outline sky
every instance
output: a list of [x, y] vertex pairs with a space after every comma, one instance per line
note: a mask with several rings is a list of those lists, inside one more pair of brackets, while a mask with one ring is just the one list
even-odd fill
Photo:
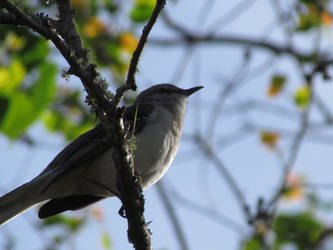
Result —
[[[156, 83], [171, 82], [185, 88], [203, 84], [204, 89], [189, 99], [187, 113], [183, 131], [186, 135], [198, 130], [204, 132], [209, 131], [210, 110], [205, 109], [219, 97], [220, 80], [233, 76], [242, 61], [243, 51], [237, 47], [221, 45], [199, 46], [190, 58], [187, 66], [183, 70], [185, 56], [184, 47], [176, 47], [165, 50], [147, 45], [139, 64], [137, 79], [140, 91]], [[240, 225], [245, 235], [250, 234], [238, 204], [226, 183], [220, 177], [211, 162], [203, 156], [200, 150], [184, 137], [179, 152], [174, 162], [163, 180], [167, 188], [175, 189], [184, 196], [200, 203], [232, 219]], [[260, 144], [258, 137], [250, 136], [236, 142], [224, 150], [219, 155], [244, 192], [249, 203], [254, 206], [260, 196], [267, 197], [273, 192], [280, 180], [281, 172], [277, 158]], [[64, 146], [61, 136], [48, 134], [39, 123], [30, 128], [32, 136], [38, 138], [43, 146], [32, 150], [23, 144], [9, 142], [0, 134], [0, 154], [2, 161], [0, 168], [3, 178], [0, 188], [2, 194], [39, 174], [42, 170]], [[240, 233], [223, 224], [212, 223], [212, 219], [198, 214], [175, 203], [177, 213], [182, 224], [190, 249], [235, 249], [239, 246]], [[112, 197], [95, 205], [103, 208], [105, 218], [102, 223], [91, 219], [72, 244], [81, 250], [99, 249], [101, 232], [109, 232], [114, 249], [132, 249], [127, 240], [127, 222], [116, 213], [122, 204], [118, 199]], [[216, 33], [240, 34], [255, 37], [268, 37], [282, 43], [284, 39], [282, 32], [273, 25], [276, 20], [271, 1], [255, 0], [253, 5], [249, 4], [246, 11], [238, 18], [225, 27], [218, 29]], [[167, 6], [171, 17], [193, 30], [205, 30], [241, 1], [213, 1], [213, 8], [205, 21], [197, 17], [203, 7], [204, 1], [184, 1], [168, 1]], [[146, 221], [153, 221], [149, 226], [152, 232], [152, 242], [155, 250], [179, 249], [173, 230], [156, 188], [153, 187], [145, 191], [146, 207]], [[326, 145], [321, 145], [305, 142], [302, 147], [295, 165], [295, 171], [310, 176], [312, 181], [331, 182], [332, 170], [328, 160], [331, 148]], [[286, 56], [283, 59], [266, 72], [247, 81], [245, 85], [226, 106], [231, 105], [248, 96], [262, 100], [266, 98], [264, 90], [272, 71], [287, 73], [290, 77], [290, 93], [301, 80], [296, 75], [297, 68]], [[4, 230], [14, 234], [20, 234], [17, 249], [41, 249], [44, 243], [41, 237], [51, 237], [51, 233], [44, 235], [35, 232], [31, 224], [37, 223], [36, 208], [29, 211], [9, 222]], [[296, 124], [287, 120], [282, 122], [269, 114], [256, 113], [249, 116], [251, 120], [263, 125], [290, 128], [294, 128]], [[227, 136], [238, 128], [241, 118], [226, 119], [220, 118], [217, 123], [216, 131]], [[166, 37], [171, 33], [160, 20], [153, 29], [150, 37]], [[255, 68], [270, 58], [269, 53], [260, 52], [255, 54], [250, 70]], [[318, 83], [318, 93], [327, 99], [333, 96], [333, 91], [330, 84]], [[308, 36], [300, 36], [297, 45], [306, 50], [311, 42]], [[294, 205], [283, 203], [281, 209], [293, 209]], [[5, 234], [0, 234], [0, 247], [4, 241]], [[80, 84], [72, 76], [70, 84]], [[287, 103], [284, 99], [272, 102], [279, 103]], [[175, 73], [181, 68], [181, 77]], [[324, 35], [330, 36], [329, 29]], [[327, 103], [331, 109], [333, 103]], [[71, 213], [80, 215], [80, 211]]]

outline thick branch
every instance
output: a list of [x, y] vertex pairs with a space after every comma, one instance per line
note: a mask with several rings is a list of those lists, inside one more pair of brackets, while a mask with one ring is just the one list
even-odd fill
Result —
[[0, 12], [0, 24], [15, 25], [23, 25], [24, 23], [20, 20], [15, 17], [16, 16], [10, 13], [4, 13]]

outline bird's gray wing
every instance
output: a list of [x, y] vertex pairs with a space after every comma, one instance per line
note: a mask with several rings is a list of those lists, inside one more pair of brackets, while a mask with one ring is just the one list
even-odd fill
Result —
[[[45, 192], [53, 183], [65, 174], [79, 166], [88, 164], [97, 157], [112, 147], [106, 139], [106, 132], [102, 124], [98, 124], [97, 126], [80, 136], [63, 149], [52, 161], [37, 178], [42, 176], [51, 174], [52, 178], [48, 184], [44, 189]], [[153, 111], [153, 105], [138, 105], [134, 104], [134, 105], [127, 107], [124, 114], [124, 122], [129, 128], [131, 132], [135, 128], [135, 134], [139, 133], [147, 124]]]
[[44, 191], [50, 186], [58, 179], [66, 173], [71, 170], [83, 164], [88, 164], [99, 155], [107, 151], [110, 147], [107, 142], [106, 137], [106, 132], [102, 124], [98, 124], [97, 126], [85, 133], [80, 136], [64, 148], [50, 163], [41, 173], [37, 178], [48, 175], [53, 175], [48, 185], [44, 189]]

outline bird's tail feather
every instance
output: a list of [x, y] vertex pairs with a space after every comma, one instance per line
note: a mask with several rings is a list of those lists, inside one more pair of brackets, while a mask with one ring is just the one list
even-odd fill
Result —
[[11, 219], [15, 217], [24, 211], [45, 199], [41, 194], [42, 189], [42, 185], [40, 185], [40, 181], [38, 178], [26, 183], [5, 195], [0, 198], [0, 225], [4, 224]]

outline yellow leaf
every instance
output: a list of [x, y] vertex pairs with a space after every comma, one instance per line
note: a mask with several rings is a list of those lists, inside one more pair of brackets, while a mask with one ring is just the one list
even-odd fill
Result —
[[304, 192], [302, 188], [300, 187], [293, 187], [295, 188], [291, 188], [287, 189], [283, 195], [283, 199], [284, 198], [291, 201], [297, 201], [303, 199], [304, 195]]
[[133, 53], [137, 46], [138, 42], [138, 38], [131, 33], [127, 32], [123, 33], [122, 33], [119, 38], [120, 40], [120, 44], [121, 48], [122, 48], [130, 53]]
[[111, 240], [107, 232], [103, 232], [102, 237], [101, 235], [101, 240], [103, 249], [112, 249], [112, 245]]
[[138, 4], [145, 4], [154, 6], [156, 2], [155, 0], [135, 0], [135, 3]]
[[25, 40], [21, 37], [20, 37], [13, 33], [9, 33], [6, 38], [5, 43], [10, 51], [17, 51], [21, 49], [22, 49], [25, 44]]
[[91, 17], [84, 26], [83, 29], [84, 34], [88, 37], [90, 38], [94, 38], [96, 37], [102, 32], [106, 30], [106, 26], [105, 25], [101, 20], [96, 17]]
[[276, 148], [277, 143], [279, 139], [279, 134], [278, 134], [275, 132], [266, 131], [262, 131], [261, 134], [261, 141], [264, 145], [273, 150], [274, 149]]
[[294, 95], [294, 100], [297, 106], [302, 109], [307, 108], [310, 103], [311, 96], [311, 92], [309, 87], [307, 86], [309, 85], [303, 85], [303, 86], [297, 89]]
[[290, 173], [289, 173], [286, 178], [286, 184], [287, 188], [283, 195], [283, 199], [284, 198], [291, 201], [296, 201], [301, 200], [304, 196], [304, 191], [302, 186], [304, 182], [304, 178], [303, 176]]
[[15, 59], [14, 59], [10, 65], [6, 67], [0, 67], [0, 90], [6, 92], [10, 92], [14, 90], [23, 82], [24, 78], [26, 75], [26, 70], [21, 62]]

